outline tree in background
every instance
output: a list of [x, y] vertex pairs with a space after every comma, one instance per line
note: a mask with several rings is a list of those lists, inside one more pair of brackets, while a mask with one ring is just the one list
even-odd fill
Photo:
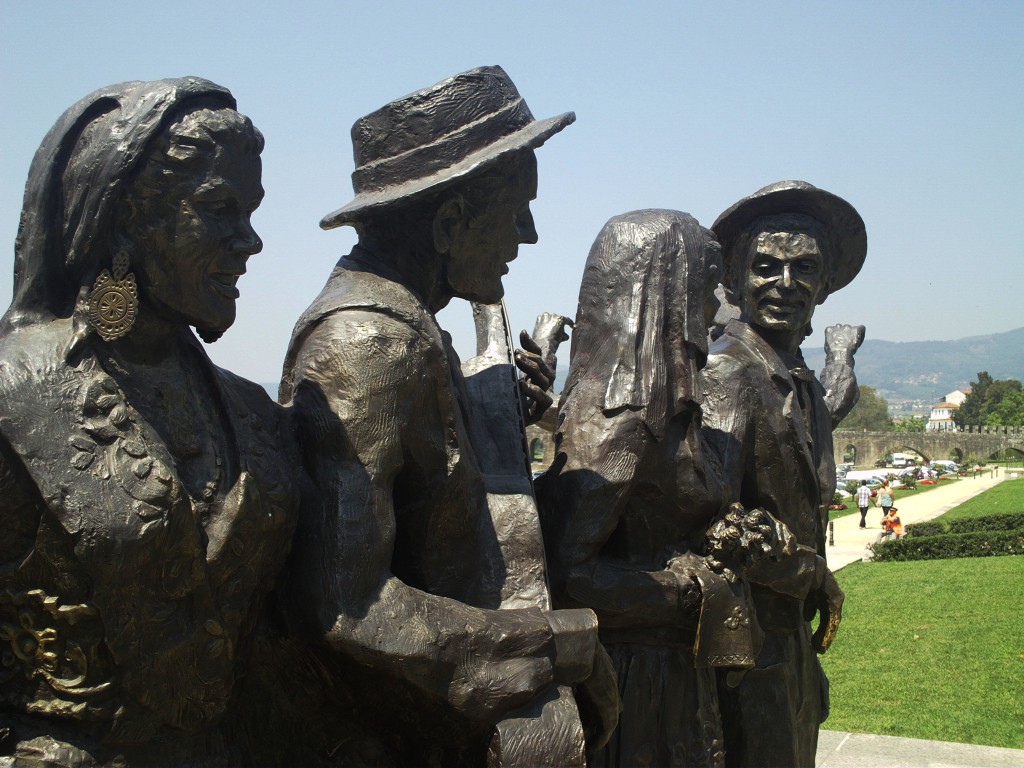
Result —
[[1024, 426], [1024, 393], [1021, 382], [1014, 379], [994, 380], [987, 372], [978, 372], [978, 380], [972, 383], [971, 391], [961, 406], [953, 415], [954, 422], [960, 427], [981, 425], [992, 426]]
[[987, 371], [978, 372], [978, 380], [972, 383], [970, 391], [960, 408], [953, 412], [952, 418], [958, 427], [962, 427], [970, 425], [979, 425], [983, 423], [982, 411], [988, 390], [994, 381]]
[[860, 389], [860, 398], [857, 403], [847, 416], [841, 421], [841, 428], [845, 430], [890, 431], [894, 428], [888, 412], [888, 402], [878, 394], [874, 388], [862, 385]]
[[1017, 385], [1017, 389], [1006, 393], [986, 416], [985, 423], [989, 427], [1002, 426], [1024, 426], [1024, 391], [1022, 391], [1020, 382], [1013, 380], [1007, 381]]
[[928, 420], [925, 418], [911, 415], [898, 420], [894, 424], [893, 431], [905, 433], [914, 432], [924, 432]]

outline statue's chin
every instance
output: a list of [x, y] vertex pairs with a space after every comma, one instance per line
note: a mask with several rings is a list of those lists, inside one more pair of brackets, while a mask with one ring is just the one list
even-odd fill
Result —
[[200, 338], [206, 343], [211, 344], [217, 341], [226, 331], [229, 326], [217, 329], [196, 326], [195, 329]]

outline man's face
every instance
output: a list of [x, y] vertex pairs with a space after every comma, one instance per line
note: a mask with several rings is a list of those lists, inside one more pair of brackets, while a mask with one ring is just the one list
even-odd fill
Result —
[[802, 331], [810, 321], [815, 307], [822, 295], [825, 287], [823, 258], [816, 237], [805, 232], [764, 232], [756, 236], [750, 244], [750, 266], [746, 273], [742, 289], [742, 299], [744, 312], [751, 323], [774, 331]]
[[182, 174], [163, 199], [155, 202], [155, 208], [128, 233], [135, 240], [146, 244], [142, 258], [133, 259], [144, 301], [155, 314], [172, 322], [181, 322], [218, 335], [230, 326], [235, 318], [238, 278], [245, 273], [248, 258], [262, 249], [262, 242], [250, 224], [250, 216], [263, 199], [260, 156], [240, 141], [221, 144], [204, 166]]
[[537, 167], [534, 152], [527, 152], [518, 165], [518, 171], [495, 184], [494, 193], [490, 200], [483, 201], [483, 211], [466, 217], [452, 232], [448, 264], [448, 281], [454, 295], [472, 301], [494, 304], [504, 296], [502, 277], [508, 273], [508, 263], [517, 257], [519, 244], [538, 242], [529, 202], [535, 198], [537, 191]]

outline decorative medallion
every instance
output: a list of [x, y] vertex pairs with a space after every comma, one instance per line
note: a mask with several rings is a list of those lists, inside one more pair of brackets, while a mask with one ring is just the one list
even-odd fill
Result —
[[135, 320], [138, 304], [137, 290], [134, 275], [128, 272], [129, 258], [126, 251], [120, 250], [114, 257], [112, 263], [113, 274], [106, 270], [102, 272], [93, 284], [88, 303], [88, 320], [103, 340], [108, 342], [124, 336], [131, 328]]

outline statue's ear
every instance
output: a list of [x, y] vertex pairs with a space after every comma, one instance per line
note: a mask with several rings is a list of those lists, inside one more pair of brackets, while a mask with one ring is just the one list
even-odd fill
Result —
[[448, 253], [451, 247], [454, 232], [461, 225], [465, 210], [464, 200], [461, 195], [455, 195], [446, 199], [438, 208], [434, 217], [432, 232], [435, 251], [439, 253]]

